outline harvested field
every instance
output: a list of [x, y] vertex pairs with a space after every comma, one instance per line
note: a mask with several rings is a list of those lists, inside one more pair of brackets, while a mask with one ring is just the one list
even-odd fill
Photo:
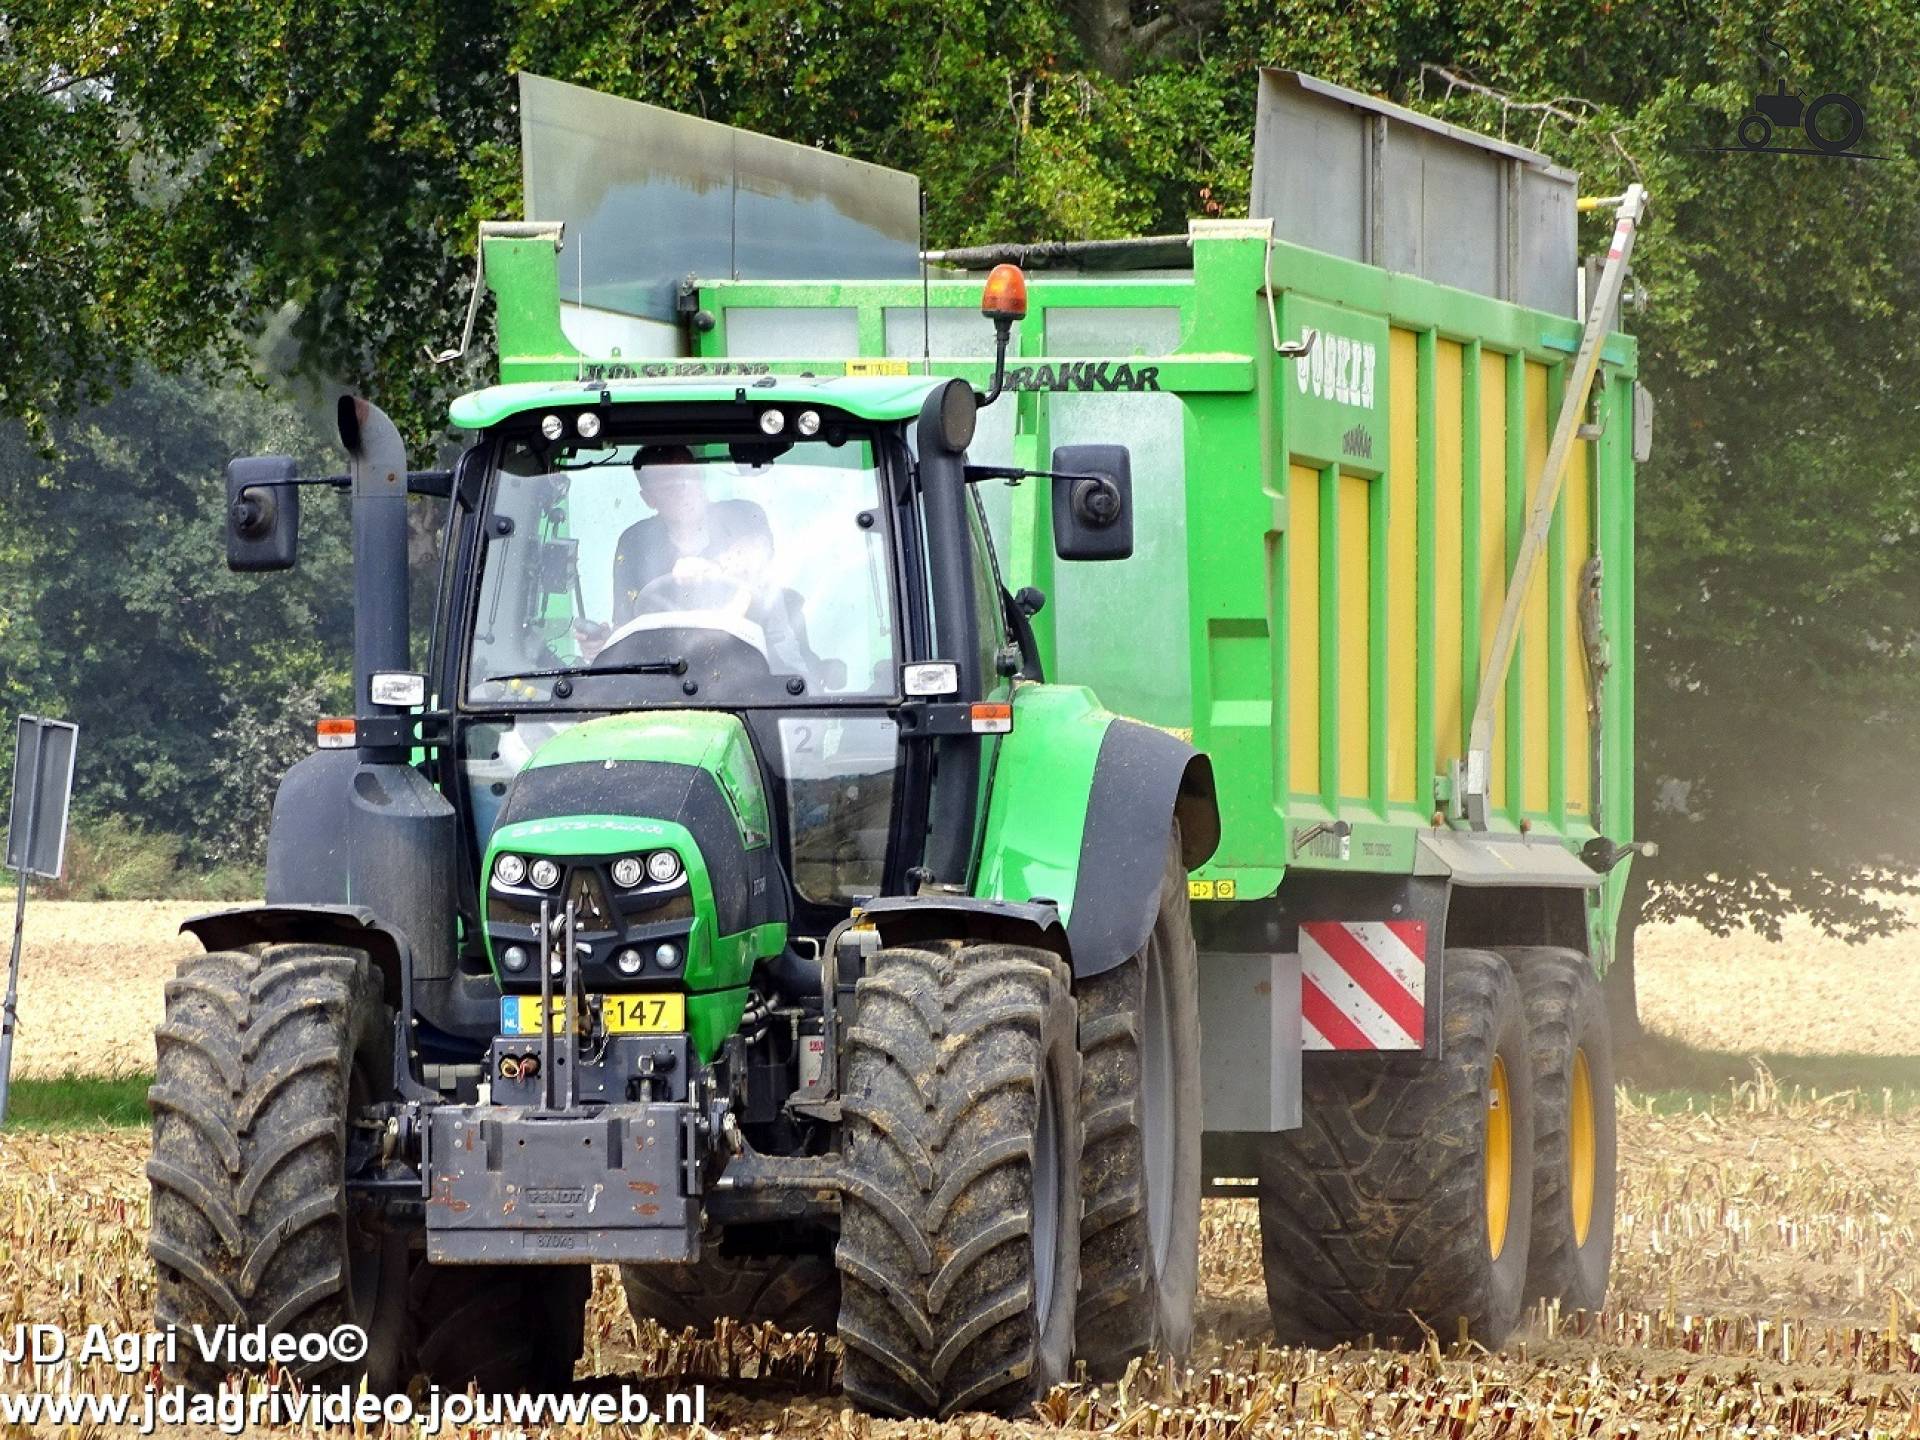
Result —
[[[1251, 1201], [1209, 1201], [1204, 1221], [1201, 1338], [1192, 1366], [1175, 1372], [1146, 1365], [1117, 1387], [1067, 1387], [1018, 1427], [974, 1417], [941, 1426], [874, 1423], [848, 1414], [832, 1385], [833, 1345], [725, 1327], [714, 1336], [672, 1336], [632, 1325], [607, 1274], [595, 1290], [582, 1383], [708, 1384], [708, 1425], [718, 1432], [963, 1439], [1008, 1433], [1064, 1432], [1184, 1436], [1676, 1437], [1765, 1434], [1920, 1434], [1920, 1110], [1782, 1095], [1761, 1080], [1691, 1113], [1659, 1113], [1630, 1099], [1622, 1121], [1622, 1167], [1614, 1292], [1603, 1316], [1537, 1316], [1532, 1331], [1503, 1354], [1458, 1353], [1443, 1335], [1425, 1352], [1295, 1352], [1272, 1347], [1260, 1279], [1257, 1223]], [[0, 1337], [18, 1321], [144, 1329], [152, 1286], [144, 1250], [144, 1135], [123, 1131], [0, 1138]], [[23, 986], [23, 1010], [43, 1039], [55, 1006], [71, 1017], [116, 1016], [85, 1032], [110, 1042], [95, 1050], [22, 1047], [41, 1073], [75, 1064], [145, 1063], [143, 1029], [129, 1049], [123, 1030], [150, 1009], [181, 945], [166, 933], [191, 906], [44, 906], [34, 918], [35, 991]], [[1808, 1006], [1755, 1007], [1754, 994], [1830, 963], [1752, 946], [1746, 955], [1706, 947], [1700, 973], [1745, 966], [1738, 1018], [1755, 1022], [1746, 1044], [1787, 1050]], [[1707, 1026], [1696, 976], [1675, 946], [1694, 943], [1673, 927], [1643, 945], [1643, 987], [1649, 1016], [1691, 1015]], [[1919, 1023], [1920, 1001], [1890, 955], [1880, 955], [1880, 986], [1832, 993], [1888, 1044]], [[76, 1390], [135, 1390], [143, 1379], [96, 1366], [72, 1376]], [[63, 956], [89, 955], [85, 984], [49, 983]], [[1733, 1022], [1696, 1040], [1739, 1049]], [[17, 1371], [0, 1374], [0, 1389], [33, 1389]]]
[[[1779, 943], [1747, 935], [1713, 937], [1691, 922], [1643, 927], [1637, 942], [1642, 1014], [1650, 1030], [1705, 1049], [1813, 1054], [1920, 1055], [1920, 963], [1920, 931], [1856, 946], [1817, 935], [1803, 922], [1789, 922]], [[213, 902], [174, 901], [109, 904], [37, 901], [29, 905], [20, 999], [23, 1021], [16, 1051], [16, 1074], [111, 1074], [152, 1068], [150, 1032], [161, 1016], [162, 988], [179, 957], [198, 950], [197, 942], [176, 933], [182, 919], [220, 906]]]
[[[1649, 1029], [1701, 1048], [1732, 1051], [1759, 1050], [1792, 1054], [1859, 1054], [1920, 1057], [1920, 929], [1855, 945], [1819, 934], [1806, 920], [1788, 919], [1777, 943], [1744, 932], [1717, 938], [1690, 921], [1642, 927], [1635, 942], [1642, 1017]], [[1908, 912], [1920, 920], [1920, 905], [1908, 905]]]
[[21, 972], [15, 1074], [46, 1077], [70, 1072], [105, 1075], [153, 1069], [152, 1031], [161, 1017], [163, 985], [180, 957], [199, 951], [199, 942], [177, 933], [183, 919], [221, 906], [207, 902], [150, 901], [109, 904], [36, 900], [29, 902]]

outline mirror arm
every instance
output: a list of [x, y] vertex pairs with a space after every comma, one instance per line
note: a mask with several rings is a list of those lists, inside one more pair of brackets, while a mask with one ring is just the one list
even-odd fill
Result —
[[1112, 484], [1112, 477], [1094, 472], [1073, 472], [1025, 469], [1017, 467], [974, 465], [965, 466], [965, 480], [968, 485], [997, 479], [1016, 484], [1022, 479], [1035, 478], [1072, 481], [1092, 480]]
[[[453, 472], [449, 470], [431, 470], [427, 471], [408, 471], [407, 476], [409, 493], [426, 495], [439, 498], [449, 498], [452, 493]], [[344, 474], [326, 476], [293, 478], [285, 480], [259, 481], [248, 482], [247, 489], [260, 489], [313, 486], [326, 486], [337, 489], [350, 488], [351, 476]]]

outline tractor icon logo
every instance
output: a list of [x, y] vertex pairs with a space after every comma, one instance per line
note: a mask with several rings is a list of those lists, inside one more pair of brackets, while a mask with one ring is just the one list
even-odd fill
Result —
[[[1856, 145], [1864, 135], [1865, 119], [1861, 105], [1850, 96], [1837, 92], [1824, 94], [1805, 104], [1797, 94], [1789, 94], [1782, 79], [1774, 93], [1756, 93], [1752, 110], [1740, 120], [1736, 133], [1742, 149], [1777, 153], [1842, 155]], [[1769, 144], [1777, 129], [1787, 130], [1801, 128], [1811, 149]]]

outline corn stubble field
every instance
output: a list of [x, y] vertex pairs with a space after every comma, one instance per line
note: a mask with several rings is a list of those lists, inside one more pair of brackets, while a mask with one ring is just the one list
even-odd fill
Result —
[[[1619, 1215], [1613, 1290], [1604, 1315], [1537, 1314], [1529, 1331], [1501, 1355], [1461, 1349], [1443, 1334], [1417, 1352], [1298, 1352], [1272, 1346], [1260, 1281], [1258, 1231], [1251, 1201], [1209, 1200], [1203, 1226], [1201, 1342], [1185, 1367], [1140, 1366], [1119, 1385], [1063, 1387], [1020, 1426], [974, 1416], [944, 1425], [873, 1422], [846, 1411], [836, 1388], [833, 1343], [730, 1326], [702, 1336], [634, 1326], [608, 1274], [596, 1283], [581, 1383], [707, 1384], [709, 1425], [719, 1433], [963, 1437], [1074, 1432], [1150, 1436], [1406, 1436], [1493, 1437], [1920, 1434], [1920, 1112], [1878, 1091], [1823, 1096], [1783, 1090], [1759, 1070], [1752, 1079], [1690, 1110], [1672, 1110], [1623, 1094]], [[1920, 966], [1911, 939], [1847, 948], [1791, 926], [1781, 942], [1713, 938], [1679, 925], [1641, 935], [1642, 1009], [1654, 1030], [1719, 1050], [1920, 1056]], [[0, 1135], [0, 1335], [17, 1322], [144, 1330], [151, 1310], [141, 1131]], [[40, 905], [30, 919], [18, 1068], [26, 1075], [147, 1070], [161, 983], [189, 944], [171, 933], [193, 904]], [[76, 1389], [137, 1388], [144, 1380], [102, 1368], [74, 1376]], [[0, 1389], [36, 1389], [29, 1377], [0, 1369]]]

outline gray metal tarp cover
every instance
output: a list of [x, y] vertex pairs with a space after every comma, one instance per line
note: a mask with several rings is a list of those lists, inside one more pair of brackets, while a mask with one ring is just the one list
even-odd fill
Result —
[[677, 283], [691, 274], [710, 279], [896, 278], [917, 275], [919, 183], [913, 175], [522, 72], [520, 79], [525, 219], [567, 223], [561, 266], [562, 295], [585, 305], [655, 320], [671, 320]]

